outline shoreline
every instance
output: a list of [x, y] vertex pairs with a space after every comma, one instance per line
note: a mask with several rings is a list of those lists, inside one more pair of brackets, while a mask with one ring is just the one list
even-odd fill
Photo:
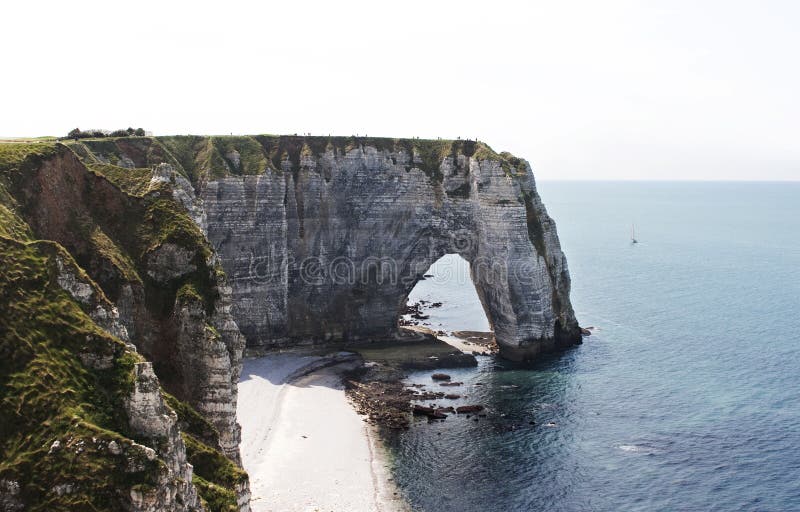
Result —
[[343, 374], [363, 365], [359, 356], [352, 353], [338, 352], [321, 356], [301, 350], [271, 353], [258, 358], [246, 358], [239, 386], [238, 420], [242, 427], [242, 457], [244, 469], [249, 472], [251, 487], [251, 511], [256, 512], [303, 511], [307, 510], [405, 512], [410, 510], [392, 480], [386, 448], [376, 427], [359, 414], [345, 393]]
[[387, 448], [376, 425], [365, 422], [364, 428], [370, 448], [372, 472], [375, 488], [375, 500], [378, 512], [412, 512], [411, 508], [402, 495], [394, 480], [390, 467], [391, 463]]

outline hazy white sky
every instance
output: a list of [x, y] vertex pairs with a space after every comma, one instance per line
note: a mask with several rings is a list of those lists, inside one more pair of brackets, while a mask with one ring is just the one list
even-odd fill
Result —
[[157, 134], [300, 133], [409, 137], [480, 138], [498, 151], [507, 150], [530, 160], [539, 179], [800, 179], [800, 65], [800, 2], [786, 1], [473, 1], [380, 2], [374, 1], [279, 2], [63, 1], [4, 3], [0, 33], [4, 72], [1, 81], [0, 136], [60, 135], [77, 126], [84, 129], [141, 126]]

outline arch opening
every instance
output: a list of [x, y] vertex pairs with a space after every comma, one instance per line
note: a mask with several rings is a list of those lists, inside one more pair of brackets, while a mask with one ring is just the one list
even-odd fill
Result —
[[434, 262], [406, 296], [403, 309], [398, 320], [398, 326], [415, 329], [422, 328], [430, 329], [441, 339], [456, 344], [468, 343], [476, 345], [474, 349], [487, 348], [495, 346], [493, 329], [486, 310], [472, 277], [470, 263], [457, 253], [447, 253]]

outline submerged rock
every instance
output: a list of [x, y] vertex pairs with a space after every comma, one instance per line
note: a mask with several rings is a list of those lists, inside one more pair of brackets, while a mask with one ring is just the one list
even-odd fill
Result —
[[469, 413], [480, 412], [485, 408], [481, 405], [466, 405], [464, 406], [460, 406], [456, 408], [456, 412], [460, 414]]

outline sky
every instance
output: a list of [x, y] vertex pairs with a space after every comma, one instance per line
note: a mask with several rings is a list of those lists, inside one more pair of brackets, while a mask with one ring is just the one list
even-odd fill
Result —
[[299, 133], [434, 138], [475, 138], [530, 160], [538, 179], [603, 179], [800, 180], [800, 65], [800, 1], [568, 1], [324, 1], [204, 1], [60, 2], [6, 2], [0, 24], [0, 42], [4, 63], [0, 89], [0, 137], [63, 135], [71, 129], [142, 127], [156, 134], [218, 134]]

